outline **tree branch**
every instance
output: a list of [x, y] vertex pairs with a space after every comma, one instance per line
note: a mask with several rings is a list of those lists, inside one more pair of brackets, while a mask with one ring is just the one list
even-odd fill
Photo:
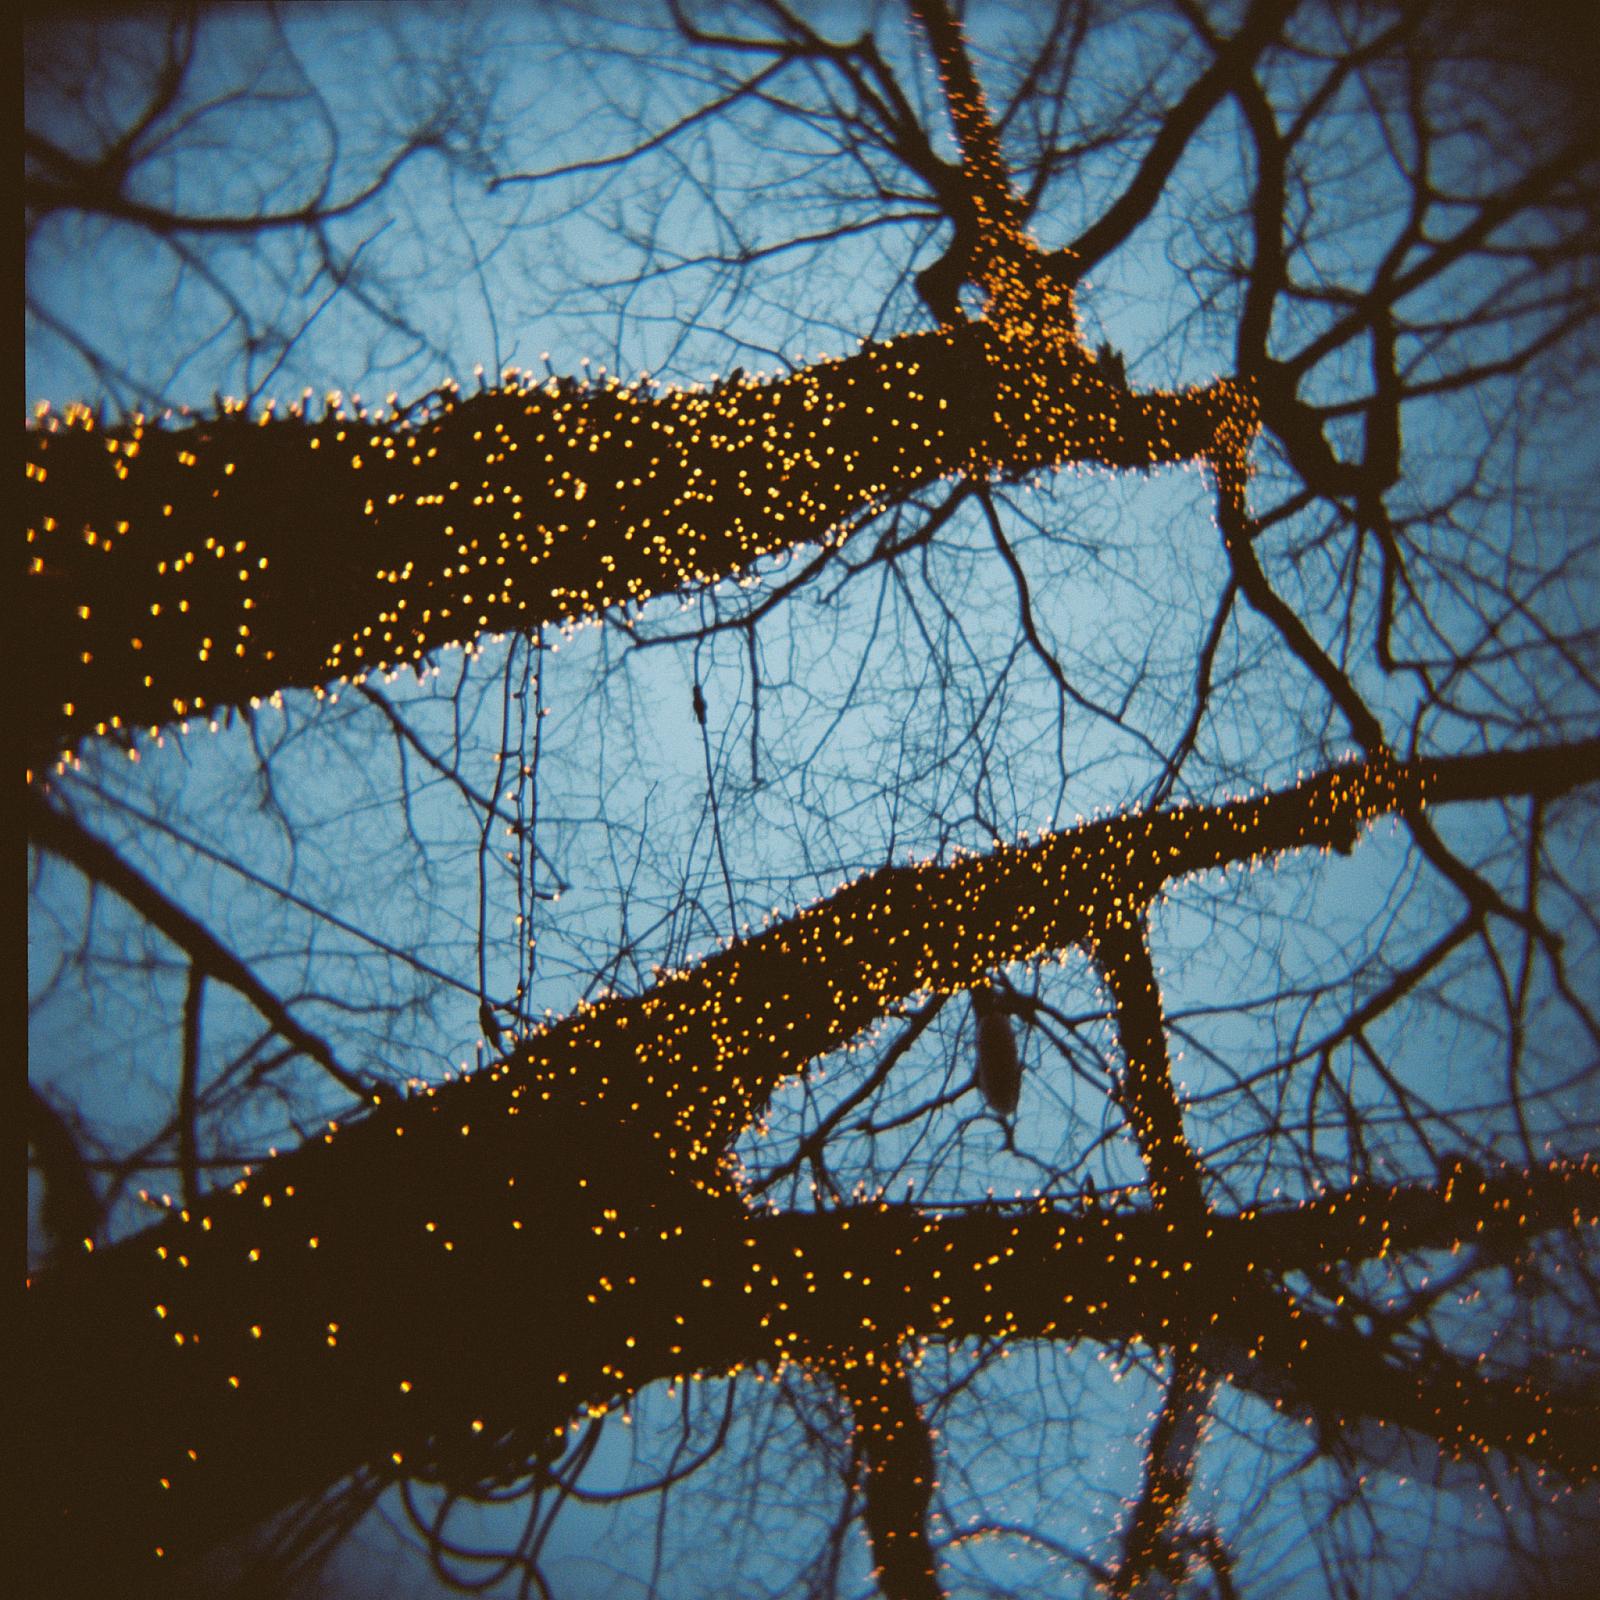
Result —
[[[1092, 940], [1108, 900], [1141, 903], [1171, 878], [1310, 844], [1349, 845], [1362, 821], [1407, 802], [1561, 790], [1600, 776], [1600, 741], [1548, 751], [1340, 768], [1256, 799], [1111, 819], [944, 867], [889, 868], [633, 999], [605, 999], [528, 1038], [511, 1059], [398, 1104], [374, 1091], [372, 1110], [160, 1227], [53, 1271], [29, 1295], [29, 1438], [41, 1442], [35, 1478], [41, 1562], [121, 1572], [154, 1549], [197, 1548], [376, 1457], [403, 1474], [469, 1486], [531, 1459], [574, 1412], [662, 1376], [926, 1338], [1142, 1338], [1160, 1347], [1203, 1335], [1255, 1350], [1246, 1369], [1327, 1405], [1301, 1341], [1307, 1313], [1244, 1302], [1242, 1285], [1346, 1259], [1575, 1223], [1600, 1208], [1600, 1176], [1590, 1164], [1321, 1197], [1280, 1213], [1216, 1217], [1188, 1229], [1161, 1213], [981, 1209], [959, 1218], [871, 1205], [817, 1215], [750, 1215], [722, 1155], [778, 1084], [919, 989], [969, 987], [997, 964]], [[1592, 1439], [1537, 1396], [1487, 1383], [1431, 1426], [1454, 1447], [1517, 1448], [1575, 1473], [1591, 1471]], [[1434, 1372], [1373, 1377], [1385, 1414], [1424, 1428], [1447, 1392]]]
[[1164, 1403], [1147, 1442], [1143, 1488], [1125, 1523], [1121, 1558], [1109, 1587], [1114, 1600], [1124, 1600], [1137, 1593], [1145, 1577], [1158, 1569], [1176, 1589], [1185, 1575], [1185, 1563], [1176, 1536], [1182, 1523], [1204, 1425], [1215, 1384], [1189, 1346], [1179, 1344], [1174, 1350]]
[[[1599, 1470], [1592, 1427], [1571, 1401], [1444, 1357], [1398, 1361], [1385, 1342], [1328, 1326], [1273, 1286], [1284, 1275], [1338, 1260], [1455, 1245], [1490, 1225], [1518, 1238], [1598, 1220], [1600, 1173], [1591, 1162], [1322, 1196], [1279, 1211], [1217, 1216], [1191, 1241], [1158, 1213], [1037, 1206], [942, 1215], [879, 1203], [820, 1213], [759, 1215], [640, 1173], [627, 1123], [553, 1107], [530, 1150], [514, 1118], [462, 1136], [452, 1106], [429, 1097], [282, 1160], [205, 1208], [66, 1266], [30, 1288], [24, 1421], [37, 1448], [30, 1475], [32, 1558], [76, 1576], [100, 1563], [139, 1594], [170, 1555], [200, 1549], [362, 1464], [460, 1489], [516, 1475], [577, 1412], [607, 1406], [658, 1379], [896, 1346], [904, 1340], [1016, 1339], [1199, 1342], [1204, 1363], [1315, 1423], [1368, 1416], [1436, 1438], [1461, 1455], [1508, 1451], [1583, 1479]], [[890, 1393], [875, 1397], [886, 1450], [922, 1452]], [[907, 1502], [877, 1510], [907, 1539]]]
[[1134, 1131], [1146, 1172], [1153, 1204], [1192, 1227], [1205, 1212], [1200, 1163], [1186, 1137], [1166, 1040], [1160, 988], [1147, 945], [1147, 911], [1141, 904], [1118, 916], [1116, 908], [1094, 937], [1094, 952], [1112, 998], [1119, 1042], [1126, 1067], [1115, 1095]]
[[874, 1577], [886, 1600], [942, 1600], [935, 1559], [929, 1544], [927, 1526], [936, 1472], [932, 1441], [899, 1356], [891, 1351], [839, 1351], [828, 1363], [828, 1370], [853, 1411], [855, 1446], [863, 1469], [864, 1519], [874, 1557]]
[[1248, 392], [1226, 381], [1191, 390], [1135, 394], [1103, 380], [1075, 342], [1046, 342], [1032, 323], [1013, 318], [906, 336], [769, 381], [734, 381], [706, 391], [518, 381], [462, 400], [451, 390], [383, 415], [341, 410], [252, 422], [236, 412], [170, 427], [137, 420], [103, 431], [82, 408], [29, 429], [26, 436], [31, 771], [38, 772], [88, 732], [146, 727], [394, 668], [489, 632], [566, 622], [737, 573], [771, 552], [842, 537], [861, 520], [946, 476], [1011, 479], [1070, 462], [1141, 469], [1208, 456], [1221, 433], [1253, 428]]
[[1194, 134], [1280, 32], [1299, 0], [1254, 0], [1238, 32], [1219, 49], [1212, 62], [1165, 115], [1136, 172], [1121, 194], [1071, 245], [1080, 275], [1089, 271], [1122, 244], [1151, 213]]
[[338, 1062], [327, 1042], [298, 1022], [282, 1001], [266, 987], [250, 968], [198, 921], [70, 814], [52, 807], [36, 789], [30, 788], [25, 802], [29, 841], [77, 867], [86, 877], [109, 888], [188, 955], [196, 975], [213, 977], [240, 992], [278, 1033], [314, 1061], [346, 1090], [364, 1101], [370, 1087]]

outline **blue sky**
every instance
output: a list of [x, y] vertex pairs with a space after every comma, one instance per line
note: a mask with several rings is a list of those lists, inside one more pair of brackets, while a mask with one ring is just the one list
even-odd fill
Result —
[[[1227, 579], [1206, 481], [1197, 470], [1130, 479], [1071, 472], [1005, 490], [1003, 514], [1043, 632], [1079, 697], [1067, 705], [1020, 631], [1014, 582], [976, 516], [891, 565], [864, 562], [881, 524], [752, 634], [737, 624], [814, 554], [804, 549], [705, 594], [655, 601], [638, 619], [440, 655], [429, 670], [320, 707], [303, 695], [232, 727], [169, 738], [134, 762], [96, 747], [66, 787], [87, 820], [240, 951], [360, 1070], [430, 1081], [480, 1063], [479, 990], [542, 1015], [611, 983], [627, 989], [884, 861], [945, 855], [1142, 801], [1189, 715], [1192, 665]], [[323, 7], [209, 13], [185, 93], [194, 114], [148, 155], [141, 196], [185, 211], [275, 209], [356, 192], [407, 134], [430, 133], [384, 194], [312, 239], [300, 228], [237, 241], [156, 240], [119, 224], [52, 215], [30, 242], [27, 398], [125, 408], [358, 391], [375, 402], [510, 366], [681, 383], [777, 368], [925, 323], [906, 271], [932, 257], [925, 204], [891, 226], [822, 127], [755, 105], [693, 127], [636, 162], [494, 185], [623, 151], [719, 92], [710, 62], [631, 9]], [[1300, 1192], [1299, 1149], [1260, 1134], [1261, 1106], [1240, 1080], [1284, 1060], [1443, 932], [1457, 911], [1387, 824], [1346, 860], [1314, 858], [1179, 886], [1154, 915], [1152, 945], [1201, 1140], [1223, 1150], [1234, 1199]], [[1104, 1561], [1158, 1393], [1150, 1357], [1080, 1349], [929, 1353], [947, 1388], [945, 1491], [959, 1527], [1032, 1527], [1054, 1546], [1000, 1530], [951, 1551], [957, 1593], [1088, 1584], [1064, 1549]], [[1059, 1021], [1020, 1032], [1026, 1071], [1015, 1156], [968, 1089], [973, 1029], [965, 1003], [950, 1004], [832, 1154], [839, 1180], [943, 1204], [1138, 1182], [1137, 1156], [1104, 1092], [1115, 1039], [1085, 959], [1007, 975]], [[1242, 1593], [1319, 1594], [1345, 1546], [1361, 1552], [1371, 1593], [1446, 1593], [1502, 1539], [1489, 1499], [1392, 1472], [1342, 1516], [1336, 1471], [1259, 1401], [1230, 1394], [1217, 1405], [1196, 1496], [1234, 1544]], [[107, 1157], [137, 1151], [170, 1116], [186, 970], [171, 946], [57, 862], [40, 863], [30, 915], [31, 1073], [89, 1121]], [[563, 1510], [546, 1547], [560, 1594], [643, 1593], [660, 1542], [663, 1592], [689, 1594], [753, 1563], [797, 1583], [831, 1516], [829, 1476], [799, 1444], [800, 1399], [739, 1379], [734, 1443], [662, 1513], [655, 1498]], [[1086, 336], [1116, 343], [1137, 385], [1199, 383], [1230, 366], [1227, 263], [1250, 170], [1234, 113], [1218, 111], [1143, 230], [1080, 288]], [[1591, 456], [1547, 392], [1482, 390], [1406, 411], [1416, 468], [1397, 496], [1420, 506], [1478, 467], [1493, 483], [1467, 530], [1485, 568], [1565, 561], [1581, 541]], [[1221, 636], [1211, 700], [1179, 792], [1214, 799], [1349, 752], [1348, 735], [1259, 620], [1238, 614]], [[1473, 1083], [1500, 1069], [1494, 1003], [1465, 957], [1373, 1033], [1396, 1079], [1454, 1108], [1477, 1138], [1505, 1122]], [[248, 1006], [208, 986], [203, 1055], [217, 1106], [203, 1133], [221, 1165], [294, 1140], [342, 1098], [303, 1063], [244, 1088], [272, 1045]], [[149, 21], [128, 21], [96, 57], [65, 27], [32, 45], [29, 125], [81, 148], [87, 116], [125, 122], [162, 44]], [[584, 1483], [613, 1489], [715, 1431], [725, 1384], [640, 1399], [633, 1424], [609, 1418]], [[1090, 122], [1151, 76], [1177, 90], [1203, 60], [1173, 25], [1144, 20], [1094, 33], [1072, 112]], [[1536, 961], [1528, 980], [1536, 1142], [1593, 1116], [1592, 1080], [1566, 1085], [1580, 1036]], [[1307, 212], [1306, 272], [1360, 257], [1393, 221], [1396, 193], [1343, 162]], [[1337, 635], [1342, 557], [1311, 511], [1274, 532], [1282, 584], [1318, 630]], [[860, 1056], [843, 1054], [786, 1094], [740, 1152], [759, 1177], [860, 1080]], [[1123, 153], [1088, 152], [1050, 189], [1034, 229], [1049, 246], [1069, 240], [1127, 175]], [[336, 1567], [353, 1592], [430, 1593], [412, 1546], [371, 1522]], [[1473, 732], [1379, 675], [1363, 649], [1350, 669], [1402, 737], [1413, 720], [1427, 749], [1464, 746]], [[1513, 894], [1523, 865], [1497, 807], [1442, 820], [1445, 835]], [[1593, 555], [1582, 553], [1505, 626], [1577, 626], [1592, 606]], [[977, 63], [999, 104], [1036, 15], [978, 9]], [[872, 10], [881, 47], [927, 104], [932, 77], [899, 13]], [[1546, 733], [1580, 730], [1593, 700], [1581, 671], [1547, 683]], [[1391, 1107], [1372, 1112], [1379, 1170], [1416, 1172], [1417, 1146]], [[1477, 594], [1440, 563], [1434, 615], [1468, 636]], [[1586, 835], [1551, 824], [1547, 850], [1581, 889]], [[112, 1230], [138, 1224], [137, 1187], [171, 1191], [171, 1168], [130, 1177]], [[1485, 666], [1471, 693], [1517, 702], [1522, 665]], [[1594, 974], [1595, 930], [1569, 904], [1572, 971]], [[1366, 643], [1372, 585], [1351, 583], [1352, 636]], [[1332, 1069], [1378, 1103], [1360, 1060], [1341, 1050]], [[841, 1592], [865, 1591], [865, 1548], [853, 1543]], [[1300, 1069], [1282, 1074], [1280, 1112], [1311, 1092]], [[88, 112], [48, 86], [88, 74]], [[1256, 493], [1269, 504], [1284, 475], [1265, 457]], [[847, 220], [860, 231], [765, 252]], [[482, 823], [488, 793], [523, 834]], [[798, 68], [785, 88], [815, 104], [817, 86]], [[1324, 1177], [1347, 1158], [1330, 1125]]]

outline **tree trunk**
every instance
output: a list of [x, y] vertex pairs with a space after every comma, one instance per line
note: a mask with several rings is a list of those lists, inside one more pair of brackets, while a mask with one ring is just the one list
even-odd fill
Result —
[[1342, 767], [1253, 800], [1116, 818], [948, 865], [886, 868], [634, 998], [607, 998], [539, 1032], [493, 1069], [400, 1102], [377, 1093], [368, 1112], [158, 1227], [54, 1270], [30, 1287], [23, 1436], [38, 1443], [28, 1473], [34, 1592], [75, 1592], [87, 1581], [155, 1569], [204, 1549], [362, 1465], [465, 1485], [523, 1471], [583, 1406], [604, 1406], [654, 1380], [931, 1337], [1138, 1338], [1243, 1351], [1238, 1378], [1318, 1418], [1376, 1406], [1388, 1422], [1429, 1432], [1456, 1451], [1513, 1448], [1575, 1475], [1593, 1470], [1591, 1439], [1548, 1398], [1460, 1371], [1395, 1369], [1377, 1346], [1319, 1324], [1275, 1284], [1283, 1272], [1400, 1249], [1450, 1247], [1513, 1213], [1518, 1234], [1572, 1223], [1600, 1206], [1600, 1177], [1587, 1165], [1323, 1198], [1275, 1215], [985, 1208], [951, 1219], [886, 1205], [812, 1215], [751, 1214], [720, 1160], [784, 1080], [920, 990], [970, 987], [995, 965], [1090, 942], [1114, 902], [1143, 904], [1173, 877], [1310, 845], [1349, 845], [1359, 825], [1383, 811], [1493, 792], [1555, 793], [1600, 774], [1600, 742], [1521, 755]]

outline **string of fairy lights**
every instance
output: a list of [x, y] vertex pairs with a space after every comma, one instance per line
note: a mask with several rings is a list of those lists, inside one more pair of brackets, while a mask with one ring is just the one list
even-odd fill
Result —
[[944, 477], [1016, 478], [1073, 463], [1134, 470], [1203, 459], [1246, 447], [1255, 423], [1248, 389], [1226, 380], [1179, 392], [1134, 392], [1107, 380], [1068, 332], [1052, 343], [997, 283], [992, 317], [862, 347], [854, 356], [815, 361], [791, 375], [679, 389], [606, 378], [582, 385], [507, 373], [502, 387], [465, 396], [448, 386], [417, 407], [369, 410], [335, 395], [316, 419], [307, 398], [252, 420], [231, 409], [211, 418], [137, 418], [106, 429], [85, 406], [41, 412], [25, 436], [28, 605], [41, 648], [29, 659], [35, 691], [32, 771], [69, 760], [85, 734], [160, 735], [164, 725], [259, 707], [295, 687], [323, 695], [487, 634], [590, 620], [606, 609], [747, 573], [760, 558], [805, 542], [833, 543], [887, 504]]
[[[1196, 1267], [1217, 1297], [1210, 1323], [1224, 1322], [1275, 1249], [1242, 1245], [1240, 1230], [1278, 1236], [1278, 1259], [1375, 1255], [1468, 1237], [1498, 1216], [1517, 1231], [1591, 1220], [1600, 1196], [1591, 1164], [1450, 1182], [1407, 1200], [1398, 1190], [1335, 1194], [1259, 1216], [1207, 1217], [1199, 1231], [1167, 1209], [994, 1215], [989, 1246], [972, 1238], [973, 1222], [886, 1206], [807, 1219], [749, 1214], [726, 1150], [782, 1083], [915, 992], [968, 987], [993, 967], [1104, 940], [1107, 908], [1147, 900], [1172, 878], [1297, 848], [1349, 849], [1358, 827], [1433, 790], [1469, 794], [1482, 782], [1471, 758], [1417, 770], [1367, 761], [1231, 804], [1108, 818], [976, 857], [881, 870], [633, 997], [607, 996], [535, 1031], [493, 1069], [399, 1099], [379, 1090], [366, 1116], [242, 1179], [198, 1211], [106, 1252], [130, 1267], [145, 1330], [170, 1343], [163, 1389], [184, 1395], [149, 1442], [154, 1549], [182, 1549], [180, 1501], [228, 1485], [289, 1382], [304, 1389], [311, 1354], [344, 1355], [323, 1381], [362, 1373], [362, 1433], [384, 1426], [393, 1471], [475, 1482], [570, 1437], [570, 1415], [597, 1415], [655, 1377], [803, 1361], [816, 1348], [893, 1350], [927, 1338], [1145, 1337], [1158, 1344], [1195, 1333]], [[484, 1324], [486, 1284], [544, 1282], [562, 1311], [550, 1411], [533, 1427], [506, 1416]], [[1495, 1426], [1498, 1390], [1475, 1405], [1422, 1382], [1407, 1414], [1464, 1454], [1514, 1446], [1563, 1467], [1587, 1468], [1548, 1398], [1518, 1396], [1515, 1435]], [[1240, 1367], [1262, 1359], [1292, 1371], [1315, 1330], [1314, 1313], [1290, 1307], [1307, 1331], [1246, 1347]], [[438, 1334], [440, 1291], [457, 1283], [474, 1310], [471, 1336]], [[206, 1390], [266, 1397], [231, 1419], [206, 1404]], [[489, 1377], [475, 1388], [452, 1370], [467, 1348]], [[39, 1287], [71, 1312], [72, 1281], [47, 1278]], [[506, 1311], [504, 1336], [531, 1341], [534, 1330]]]
[[[1199, 1364], [1194, 1393], [1263, 1365], [1310, 1393], [1318, 1360], [1382, 1360], [1329, 1333], [1313, 1306], [1271, 1286], [1290, 1268], [1455, 1243], [1485, 1229], [1595, 1225], [1600, 1176], [1593, 1162], [1326, 1194], [1224, 1217], [1208, 1210], [1172, 1074], [1145, 929], [1149, 908], [1175, 879], [1307, 848], [1348, 851], [1369, 822], [1462, 790], [1461, 763], [1403, 764], [1379, 754], [1238, 801], [1108, 817], [976, 855], [883, 868], [629, 997], [604, 996], [519, 1038], [507, 1058], [460, 1082], [373, 1093], [363, 1113], [212, 1197], [142, 1235], [31, 1285], [40, 1368], [82, 1383], [88, 1437], [129, 1382], [153, 1385], [161, 1414], [88, 1469], [73, 1431], [41, 1470], [65, 1537], [92, 1539], [97, 1496], [133, 1460], [140, 1475], [119, 1539], [163, 1559], [266, 1458], [290, 1471], [280, 1428], [286, 1395], [310, 1393], [324, 1410], [329, 1468], [348, 1471], [383, 1434], [383, 1470], [471, 1489], [557, 1458], [580, 1425], [655, 1378], [823, 1363], [851, 1399], [870, 1466], [868, 1518], [880, 1577], [902, 1594], [937, 1580], [922, 1520], [938, 1480], [904, 1367], [926, 1340], [1138, 1337]], [[1009, 479], [1077, 463], [1124, 470], [1200, 460], [1214, 472], [1223, 531], [1241, 528], [1258, 411], [1248, 384], [1132, 392], [1083, 347], [1069, 261], [1030, 240], [957, 27], [938, 0], [918, 0], [958, 139], [974, 219], [967, 275], [985, 293], [984, 313], [778, 375], [686, 388], [518, 375], [472, 396], [448, 386], [411, 408], [303, 399], [280, 414], [139, 418], [108, 428], [83, 407], [39, 414], [25, 444], [29, 601], [41, 623], [29, 775], [75, 761], [79, 740], [256, 707], [292, 688], [327, 694], [489, 633], [566, 623], [735, 575], [796, 542], [832, 542], [891, 501], [941, 478]], [[749, 1207], [732, 1145], [782, 1086], [915, 995], [972, 989], [1004, 964], [1056, 959], [1076, 947], [1101, 964], [1127, 1048], [1122, 1101], [1146, 1165], [1150, 1209], [1037, 1205], [948, 1216], [878, 1201], [825, 1214], [767, 1214]], [[1549, 1395], [1472, 1372], [1383, 1370], [1386, 1406], [1466, 1459], [1509, 1448], [1576, 1477], [1600, 1471], [1593, 1447]], [[1155, 1428], [1147, 1465], [1152, 1550], [1171, 1547], [1189, 1474]], [[83, 1304], [104, 1292], [135, 1327], [84, 1326]], [[82, 1352], [109, 1335], [125, 1345], [100, 1373], [81, 1373]], [[547, 1291], [536, 1317], [495, 1286], [531, 1282]], [[552, 1381], [530, 1401], [526, 1374], [544, 1361]]]

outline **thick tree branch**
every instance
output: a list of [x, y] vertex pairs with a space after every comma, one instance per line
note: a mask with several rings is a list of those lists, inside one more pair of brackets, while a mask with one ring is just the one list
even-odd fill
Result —
[[1348, 851], [1371, 819], [1439, 803], [1523, 794], [1551, 796], [1600, 779], [1600, 741], [1404, 765], [1381, 760], [1336, 767], [1284, 789], [1215, 806], [1189, 806], [1111, 818], [945, 865], [895, 866], [864, 875], [826, 899], [663, 980], [643, 996], [603, 999], [535, 1036], [505, 1068], [499, 1089], [480, 1079], [459, 1089], [478, 1106], [520, 1094], [566, 1092], [569, 1080], [598, 1103], [609, 1094], [642, 1111], [660, 1161], [711, 1176], [729, 1143], [760, 1112], [779, 1085], [919, 993], [969, 990], [1000, 966], [1096, 942], [1120, 904], [1146, 905], [1166, 884], [1196, 873], [1311, 847]]
[[1176, 1590], [1185, 1576], [1187, 1563], [1176, 1539], [1183, 1518], [1214, 1383], [1190, 1346], [1180, 1344], [1174, 1349], [1165, 1398], [1147, 1444], [1143, 1485], [1139, 1499], [1131, 1509], [1124, 1526], [1121, 1559], [1110, 1583], [1110, 1594], [1118, 1600], [1134, 1595], [1150, 1572], [1159, 1571]]
[[934, 55], [961, 157], [962, 174], [974, 211], [975, 240], [981, 252], [1000, 252], [1009, 244], [1014, 247], [1023, 240], [1020, 202], [1013, 188], [985, 96], [969, 61], [962, 30], [942, 0], [912, 0], [912, 7], [927, 36]]
[[961, 156], [959, 176], [935, 186], [955, 225], [955, 235], [942, 258], [917, 276], [917, 287], [943, 327], [959, 326], [964, 316], [957, 295], [965, 282], [979, 284], [986, 296], [985, 319], [999, 329], [1003, 338], [1018, 340], [1070, 362], [1084, 359], [1072, 289], [1080, 269], [1070, 251], [1043, 252], [1024, 227], [1022, 200], [1012, 184], [984, 93], [971, 67], [962, 30], [943, 0], [913, 0], [912, 6], [932, 47]]
[[1111, 995], [1125, 1067], [1116, 1096], [1134, 1131], [1146, 1171], [1153, 1204], [1190, 1226], [1198, 1222], [1205, 1210], [1200, 1163], [1186, 1137], [1181, 1108], [1167, 1047], [1160, 988], [1148, 948], [1146, 907], [1137, 905], [1123, 909], [1113, 906], [1111, 915], [1094, 936], [1094, 952]]
[[[887, 869], [633, 999], [606, 999], [539, 1033], [493, 1069], [398, 1104], [381, 1097], [358, 1124], [306, 1146], [170, 1224], [55, 1271], [29, 1295], [30, 1439], [50, 1441], [38, 1473], [42, 1560], [120, 1564], [236, 1529], [376, 1455], [407, 1474], [469, 1484], [539, 1450], [577, 1407], [670, 1374], [927, 1337], [1144, 1338], [1162, 1347], [1202, 1332], [1237, 1343], [1257, 1327], [1196, 1292], [1352, 1256], [1449, 1245], [1483, 1226], [1560, 1226], [1594, 1210], [1596, 1175], [1589, 1167], [1316, 1201], [1282, 1216], [1209, 1218], [1197, 1229], [1163, 1216], [980, 1212], [954, 1220], [868, 1207], [821, 1217], [750, 1217], [721, 1157], [779, 1084], [918, 990], [968, 988], [997, 965], [1092, 940], [1109, 903], [1142, 903], [1171, 878], [1312, 844], [1349, 847], [1364, 820], [1405, 803], [1563, 790], [1600, 776], [1600, 741], [1578, 747], [1416, 764], [1360, 763], [1248, 801], [1117, 818], [947, 866]], [[1508, 1444], [1527, 1407], [1485, 1399], [1460, 1437]], [[1584, 1468], [1583, 1446], [1535, 1417], [1521, 1433], [1563, 1468]], [[1287, 1338], [1269, 1352], [1272, 1370], [1294, 1369], [1300, 1345]], [[1405, 1410], [1408, 1426], [1426, 1420], [1426, 1394]]]
[[[1506, 1450], [1584, 1478], [1600, 1467], [1584, 1415], [1525, 1381], [1494, 1380], [1466, 1362], [1397, 1360], [1385, 1344], [1328, 1326], [1272, 1286], [1284, 1275], [1339, 1260], [1454, 1245], [1491, 1226], [1520, 1237], [1597, 1220], [1600, 1174], [1591, 1163], [1325, 1196], [1279, 1211], [1213, 1217], [1193, 1240], [1156, 1212], [981, 1208], [952, 1216], [878, 1204], [825, 1213], [756, 1215], [640, 1173], [626, 1123], [555, 1106], [530, 1153], [507, 1118], [464, 1139], [453, 1110], [432, 1099], [292, 1156], [205, 1208], [52, 1274], [29, 1292], [29, 1387], [23, 1419], [38, 1447], [32, 1473], [33, 1555], [76, 1576], [97, 1563], [127, 1575], [130, 1594], [169, 1556], [221, 1537], [362, 1463], [463, 1488], [516, 1472], [587, 1407], [607, 1405], [658, 1379], [931, 1340], [1012, 1338], [1200, 1343], [1204, 1363], [1319, 1425], [1366, 1416], [1427, 1434], [1463, 1456]], [[919, 1450], [915, 1433], [890, 1431], [883, 1448]], [[891, 1396], [877, 1395], [879, 1420], [898, 1418]], [[912, 1520], [879, 1506], [905, 1540]]]
[[842, 537], [860, 520], [945, 476], [1011, 479], [1071, 461], [1127, 469], [1185, 462], [1213, 453], [1220, 435], [1254, 427], [1247, 391], [1223, 380], [1201, 389], [1135, 394], [1102, 380], [1076, 343], [1049, 342], [1032, 320], [994, 318], [894, 340], [766, 382], [740, 380], [705, 391], [521, 381], [464, 400], [451, 392], [382, 416], [341, 410], [254, 422], [236, 413], [174, 426], [134, 422], [102, 431], [82, 409], [27, 432], [29, 759], [35, 773], [90, 731], [150, 727], [402, 665], [491, 632], [580, 620], [607, 608], [735, 575], [771, 552]]

